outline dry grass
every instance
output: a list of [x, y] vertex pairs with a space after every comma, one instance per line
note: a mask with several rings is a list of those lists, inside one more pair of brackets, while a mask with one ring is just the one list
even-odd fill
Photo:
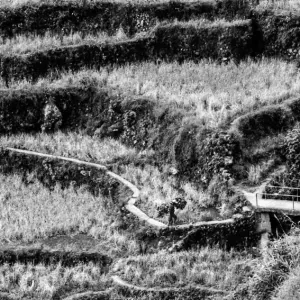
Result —
[[261, 106], [273, 103], [300, 91], [300, 75], [295, 65], [277, 60], [264, 59], [260, 62], [246, 61], [237, 66], [232, 62], [226, 65], [222, 65], [208, 61], [203, 61], [198, 64], [187, 62], [181, 65], [174, 63], [157, 65], [150, 63], [139, 65], [130, 65], [113, 69], [107, 76], [107, 85], [127, 93], [136, 94], [153, 97], [158, 101], [176, 104], [195, 114], [208, 127], [217, 127], [230, 116], [253, 110]]
[[125, 33], [121, 27], [114, 36], [110, 36], [104, 32], [100, 32], [94, 35], [90, 34], [86, 34], [79, 32], [73, 32], [67, 35], [58, 35], [51, 32], [47, 32], [42, 36], [34, 34], [26, 35], [18, 35], [10, 39], [0, 37], [0, 55], [25, 55], [37, 51], [75, 45], [78, 46], [84, 44], [97, 44], [111, 42], [115, 42], [128, 39]]
[[0, 266], [0, 291], [9, 293], [18, 297], [18, 299], [52, 299], [53, 294], [59, 290], [66, 288], [72, 288], [82, 290], [105, 287], [108, 281], [106, 276], [101, 274], [101, 268], [96, 264], [90, 263], [87, 265], [80, 264], [74, 267], [63, 267], [59, 264], [46, 266], [41, 264], [35, 265], [18, 263], [13, 265], [5, 264]]
[[[184, 109], [189, 116], [196, 116], [206, 127], [215, 128], [227, 120], [244, 113], [253, 111], [265, 105], [275, 104], [300, 93], [300, 74], [295, 64], [286, 62], [276, 59], [262, 59], [261, 61], [255, 62], [251, 60], [245, 61], [238, 65], [231, 62], [225, 65], [204, 60], [197, 64], [190, 62], [186, 62], [182, 64], [172, 63], [163, 63], [159, 65], [152, 63], [131, 64], [121, 67], [117, 67], [110, 69], [105, 68], [100, 71], [86, 70], [75, 73], [61, 73], [59, 80], [56, 73], [50, 74], [48, 78], [43, 78], [33, 85], [25, 81], [12, 83], [11, 88], [22, 89], [59, 88], [71, 86], [81, 86], [91, 84], [99, 88], [106, 87], [112, 92], [123, 97], [148, 96], [158, 102], [162, 102]], [[5, 89], [5, 83], [0, 81], [0, 88]], [[52, 80], [53, 76], [57, 79]]]
[[212, 287], [220, 289], [229, 290], [233, 289], [239, 284], [245, 280], [251, 271], [250, 262], [252, 258], [233, 252], [225, 252], [219, 249], [204, 248], [199, 251], [194, 251], [175, 253], [166, 256], [165, 252], [150, 255], [131, 257], [121, 260], [115, 265], [114, 270], [122, 272], [122, 278], [133, 284], [148, 287], [177, 287], [192, 284], [202, 285], [208, 287]]
[[41, 238], [46, 238], [50, 236], [65, 234], [85, 233], [101, 240], [104, 250], [111, 250], [111, 254], [123, 253], [127, 251], [135, 253], [137, 249], [134, 241], [127, 235], [125, 235], [113, 228], [111, 228], [111, 224], [117, 219], [117, 211], [110, 200], [100, 197], [94, 197], [83, 187], [76, 190], [72, 187], [63, 190], [58, 184], [52, 192], [43, 187], [41, 183], [33, 180], [30, 185], [24, 185], [20, 177], [15, 175], [11, 176], [6, 176], [0, 175], [1, 186], [0, 191], [0, 206], [1, 218], [0, 225], [1, 229], [0, 238], [1, 241], [10, 242], [19, 241], [24, 242], [35, 241]]
[[135, 149], [127, 147], [118, 141], [113, 139], [106, 139], [100, 140], [81, 133], [65, 132], [59, 131], [53, 134], [40, 133], [32, 134], [20, 134], [9, 136], [2, 135], [0, 138], [0, 143], [2, 147], [13, 147], [22, 148], [33, 151], [73, 158], [77, 158], [86, 161], [90, 161], [97, 162], [101, 164], [105, 164], [117, 160], [136, 158], [142, 155], [142, 153], [138, 153]]

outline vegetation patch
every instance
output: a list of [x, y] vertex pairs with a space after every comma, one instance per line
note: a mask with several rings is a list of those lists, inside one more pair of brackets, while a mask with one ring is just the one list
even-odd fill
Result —
[[[229, 250], [233, 248], [241, 250], [247, 247], [256, 246], [259, 236], [261, 235], [256, 233], [256, 228], [257, 220], [255, 214], [254, 215], [246, 217], [242, 215], [236, 215], [237, 218], [232, 222], [216, 222], [216, 224], [208, 225], [202, 225], [191, 230], [176, 244], [174, 246], [172, 250], [177, 251], [187, 250], [197, 246], [206, 246], [215, 247], [216, 245], [222, 249]], [[165, 236], [175, 233], [173, 228], [161, 229], [161, 234]], [[179, 231], [175, 234], [179, 234], [180, 230]]]
[[[257, 32], [257, 48], [259, 52], [265, 56], [270, 57], [274, 57], [274, 56], [283, 58], [287, 60], [294, 60], [299, 61], [300, 54], [298, 49], [299, 47], [299, 23], [300, 19], [298, 14], [284, 13], [277, 13], [271, 10], [264, 10], [260, 11], [258, 8], [258, 12], [254, 13], [254, 23], [256, 24]], [[283, 2], [290, 2], [288, 1], [275, 1], [276, 3]], [[290, 11], [294, 11], [292, 8]]]
[[110, 37], [107, 33], [98, 31], [94, 35], [90, 34], [86, 34], [81, 32], [72, 32], [67, 35], [61, 35], [48, 31], [42, 36], [34, 34], [18, 35], [11, 38], [0, 38], [0, 55], [4, 56], [23, 55], [27, 55], [33, 52], [42, 51], [50, 49], [62, 48], [62, 47], [86, 44], [96, 44], [113, 42], [120, 41], [128, 39], [126, 35], [121, 29], [114, 35]]
[[[282, 156], [284, 157], [286, 165], [286, 171], [279, 174], [275, 174], [269, 184], [266, 186], [265, 191], [266, 193], [272, 195], [272, 198], [282, 200], [299, 201], [299, 189], [299, 171], [300, 165], [298, 152], [299, 150], [299, 140], [300, 136], [299, 123], [296, 123], [294, 127], [288, 131], [285, 137], [282, 142]], [[269, 195], [264, 196], [268, 198]]]
[[1, 291], [6, 292], [17, 298], [28, 299], [59, 299], [70, 292], [90, 290], [102, 290], [109, 286], [109, 280], [107, 276], [103, 274], [101, 266], [96, 263], [82, 264], [72, 267], [65, 267], [60, 264], [54, 264], [50, 265], [38, 264], [37, 265], [17, 263], [12, 265], [6, 263], [0, 266], [0, 285]]
[[[255, 271], [249, 282], [239, 288], [236, 292], [235, 299], [240, 299], [237, 297], [243, 297], [243, 299], [253, 299], [257, 300], [268, 299], [273, 299], [273, 296], [280, 293], [282, 283], [283, 287], [282, 291], [284, 294], [284, 282], [288, 277], [299, 265], [299, 257], [298, 253], [299, 241], [299, 236], [297, 228], [296, 230], [292, 231], [290, 235], [287, 235], [280, 239], [272, 242], [269, 248], [262, 253], [262, 260], [257, 261], [257, 265], [252, 265]], [[285, 284], [289, 284], [288, 280]], [[289, 293], [293, 292], [291, 289]]]
[[[151, 255], [131, 257], [119, 260], [114, 266], [113, 270], [117, 272], [126, 281], [138, 286], [159, 288], [168, 287], [179, 287], [200, 285], [204, 287], [212, 287], [218, 289], [229, 290], [234, 289], [236, 285], [244, 281], [247, 276], [252, 272], [250, 260], [254, 258], [249, 255], [244, 255], [234, 251], [228, 252], [224, 252], [220, 249], [202, 248], [201, 251], [195, 251], [183, 252], [171, 254], [166, 257], [165, 253], [161, 252]], [[245, 262], [242, 268], [240, 262], [242, 259]]]
[[11, 176], [5, 176], [1, 175], [1, 210], [2, 214], [1, 223], [1, 240], [16, 241], [14, 240], [30, 241], [51, 236], [60, 234], [83, 233], [93, 232], [93, 236], [100, 236], [96, 229], [100, 229], [103, 222], [103, 216], [107, 214], [104, 210], [105, 202], [109, 201], [100, 196], [96, 197], [87, 192], [84, 187], [75, 190], [73, 186], [63, 190], [59, 184], [53, 188], [51, 192], [47, 189], [39, 182], [33, 179], [25, 185], [22, 181], [21, 177], [15, 175]]
[[12, 247], [10, 248], [6, 247], [0, 250], [0, 258], [1, 264], [6, 264], [4, 263], [13, 264], [19, 263], [24, 264], [35, 264], [33, 265], [42, 264], [47, 265], [56, 264], [60, 264], [65, 267], [70, 267], [75, 266], [82, 263], [83, 264], [94, 263], [103, 268], [102, 272], [107, 272], [108, 267], [111, 263], [112, 259], [105, 255], [95, 252], [96, 253], [88, 252], [65, 251], [51, 250], [46, 250], [36, 247]]

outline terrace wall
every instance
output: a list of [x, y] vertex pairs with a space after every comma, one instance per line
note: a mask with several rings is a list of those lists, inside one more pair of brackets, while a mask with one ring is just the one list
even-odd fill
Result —
[[263, 55], [269, 57], [279, 57], [288, 60], [295, 60], [299, 61], [300, 57], [299, 47], [300, 45], [300, 16], [291, 14], [289, 15], [285, 14], [279, 15], [273, 12], [267, 11], [257, 12], [253, 15], [252, 19], [254, 23], [256, 40], [256, 48], [257, 54]]
[[17, 80], [26, 79], [30, 81], [35, 81], [39, 78], [47, 75], [54, 71], [67, 70], [77, 71], [83, 68], [98, 68], [111, 65], [121, 65], [128, 63], [147, 61], [152, 61], [157, 62], [158, 60], [175, 61], [181, 62], [187, 60], [198, 61], [205, 58], [226, 62], [232, 59], [238, 61], [252, 55], [253, 41], [252, 28], [251, 21], [244, 21], [231, 24], [231, 23], [209, 26], [202, 26], [196, 23], [182, 23], [158, 26], [152, 33], [145, 37], [120, 42], [100, 44], [86, 44], [75, 46], [70, 46], [34, 52], [24, 55], [0, 56], [0, 64], [1, 76], [8, 86], [11, 80]]
[[121, 26], [126, 34], [130, 36], [140, 31], [145, 31], [157, 23], [166, 20], [170, 21], [175, 19], [185, 21], [190, 19], [204, 17], [212, 19], [217, 17], [222, 18], [232, 19], [238, 16], [246, 16], [250, 14], [250, 9], [248, 5], [241, 5], [240, 1], [230, 0], [217, 2], [208, 1], [189, 3], [174, 1], [151, 4], [145, 2], [144, 4], [134, 4], [118, 2], [88, 2], [85, 5], [76, 3], [76, 1], [66, 4], [33, 4], [21, 6], [16, 8], [4, 7], [0, 8], [0, 34], [5, 37], [10, 37], [17, 34], [23, 34], [35, 32], [41, 34], [48, 30], [58, 33], [68, 33], [72, 31], [79, 31], [93, 33], [100, 31], [105, 31], [113, 35]]

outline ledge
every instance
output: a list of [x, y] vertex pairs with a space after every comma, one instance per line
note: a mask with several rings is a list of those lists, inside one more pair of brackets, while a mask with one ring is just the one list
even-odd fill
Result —
[[192, 290], [205, 291], [214, 294], [225, 294], [229, 293], [228, 291], [220, 290], [212, 288], [205, 287], [203, 286], [189, 285], [182, 287], [153, 288], [149, 288], [133, 285], [125, 281], [118, 276], [116, 275], [115, 275], [111, 277], [115, 285], [123, 287], [129, 289], [137, 291], [153, 293], [153, 292], [162, 293], [166, 293], [172, 291], [172, 292], [176, 292]]

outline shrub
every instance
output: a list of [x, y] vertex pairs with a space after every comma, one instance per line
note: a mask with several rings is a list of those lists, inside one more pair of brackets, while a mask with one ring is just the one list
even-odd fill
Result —
[[201, 184], [207, 187], [211, 179], [218, 174], [221, 175], [218, 181], [222, 181], [226, 186], [230, 183], [234, 175], [233, 166], [237, 162], [239, 158], [241, 153], [239, 141], [234, 135], [224, 132], [217, 132], [213, 133], [209, 133], [206, 135], [200, 133], [197, 137], [198, 142], [196, 151], [198, 159], [198, 169], [196, 173], [200, 175], [198, 180], [202, 183]]
[[289, 131], [286, 137], [285, 144], [286, 157], [287, 159], [288, 173], [289, 177], [293, 178], [297, 178], [299, 177], [300, 165], [300, 126], [299, 122], [293, 129]]
[[168, 286], [176, 283], [177, 279], [177, 275], [175, 271], [173, 270], [167, 269], [163, 269], [161, 270], [157, 270], [153, 275], [153, 285], [162, 286]]
[[282, 131], [290, 127], [294, 120], [294, 116], [292, 111], [287, 107], [283, 105], [275, 106], [269, 106], [260, 110], [259, 111], [247, 114], [239, 118], [234, 121], [234, 126], [235, 128], [247, 142], [253, 141], [256, 139], [272, 134], [276, 132]]

